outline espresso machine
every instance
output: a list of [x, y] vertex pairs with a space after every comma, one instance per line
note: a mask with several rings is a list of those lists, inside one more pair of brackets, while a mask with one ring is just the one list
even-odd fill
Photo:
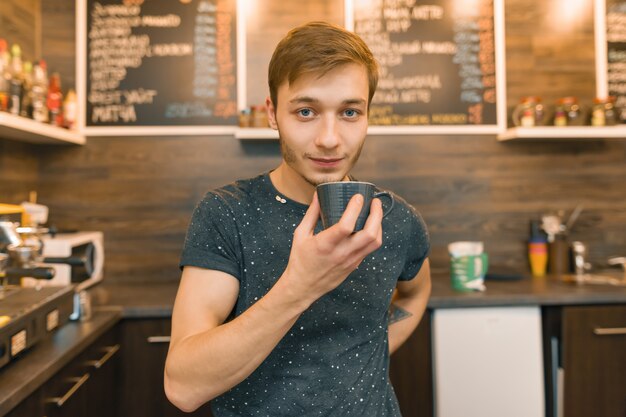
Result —
[[40, 280], [52, 280], [55, 275], [55, 268], [42, 263], [43, 244], [40, 235], [50, 231], [36, 226], [20, 226], [24, 216], [19, 207], [2, 204], [0, 208], [0, 368], [23, 355], [29, 348], [45, 338], [68, 321], [74, 309], [74, 289], [73, 285], [24, 287], [20, 284], [24, 278]]

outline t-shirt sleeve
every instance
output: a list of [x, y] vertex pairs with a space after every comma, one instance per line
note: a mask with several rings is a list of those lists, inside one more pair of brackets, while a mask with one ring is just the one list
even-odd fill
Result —
[[179, 267], [190, 266], [221, 271], [240, 279], [240, 274], [239, 243], [239, 236], [233, 212], [226, 202], [220, 195], [213, 193], [208, 193], [202, 201], [195, 207], [187, 232], [181, 256]]
[[410, 231], [407, 236], [408, 243], [404, 246], [407, 248], [405, 265], [398, 279], [404, 281], [412, 280], [420, 270], [430, 251], [430, 241], [428, 231], [425, 222], [421, 216], [411, 205], [407, 205], [409, 219]]

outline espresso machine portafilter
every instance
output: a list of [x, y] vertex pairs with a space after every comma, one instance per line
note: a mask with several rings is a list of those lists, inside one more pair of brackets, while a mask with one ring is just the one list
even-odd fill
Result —
[[5, 278], [5, 270], [9, 262], [9, 258], [8, 254], [0, 253], [0, 300], [5, 299], [5, 294], [7, 287], [7, 278]]
[[0, 274], [3, 278], [3, 282], [5, 285], [7, 280], [16, 279], [18, 280], [23, 277], [31, 277], [39, 279], [52, 279], [55, 273], [55, 269], [51, 267], [44, 267], [37, 265], [42, 259], [42, 253], [43, 245], [40, 239], [36, 237], [27, 242], [23, 240], [18, 230], [17, 223], [5, 221], [0, 221], [0, 252], [8, 256], [7, 264], [4, 268], [4, 271], [0, 270]]

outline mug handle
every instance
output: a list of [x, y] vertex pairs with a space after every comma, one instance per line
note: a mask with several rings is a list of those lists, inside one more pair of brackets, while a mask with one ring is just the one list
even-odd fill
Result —
[[373, 194], [373, 198], [388, 197], [391, 202], [391, 204], [389, 208], [384, 212], [383, 217], [384, 218], [391, 212], [394, 206], [395, 202], [394, 198], [393, 197], [389, 192], [385, 191], [381, 191]]

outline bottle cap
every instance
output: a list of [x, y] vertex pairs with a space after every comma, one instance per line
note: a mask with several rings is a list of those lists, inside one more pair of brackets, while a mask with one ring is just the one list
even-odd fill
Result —
[[541, 97], [537, 96], [525, 96], [520, 99], [520, 103], [541, 103], [542, 101]]
[[13, 57], [21, 57], [21, 49], [19, 45], [17, 44], [13, 44], [11, 49], [11, 53]]
[[545, 232], [541, 229], [541, 222], [538, 220], [531, 220], [530, 223], [530, 240], [535, 242], [540, 241], [544, 242], [547, 240], [547, 236]]
[[560, 104], [567, 104], [569, 105], [578, 103], [578, 98], [574, 96], [567, 96], [559, 99], [558, 99], [557, 103]]

